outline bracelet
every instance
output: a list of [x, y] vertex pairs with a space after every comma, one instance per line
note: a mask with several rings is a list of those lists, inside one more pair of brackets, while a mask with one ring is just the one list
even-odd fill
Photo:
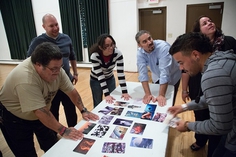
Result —
[[184, 111], [188, 110], [187, 104], [182, 104], [181, 106], [183, 110]]
[[74, 73], [74, 76], [78, 76], [78, 73]]
[[59, 133], [62, 137], [66, 131], [67, 128], [65, 127], [63, 127]]
[[187, 125], [189, 122], [190, 121], [185, 121], [184, 126], [188, 132], [192, 131], [187, 127]]
[[189, 92], [184, 90], [184, 91], [181, 92], [184, 94], [189, 94]]

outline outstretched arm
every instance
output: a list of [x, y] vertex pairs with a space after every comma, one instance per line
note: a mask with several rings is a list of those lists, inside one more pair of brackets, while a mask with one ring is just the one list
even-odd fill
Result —
[[[75, 88], [70, 92], [66, 94], [70, 97], [70, 98], [72, 102], [76, 105], [77, 108], [81, 111], [83, 110], [85, 106], [84, 106], [81, 98], [79, 94]], [[97, 120], [100, 118], [97, 115], [89, 111], [85, 111], [87, 112], [82, 113], [83, 118], [86, 120]]]
[[144, 81], [143, 83], [142, 81], [142, 84], [144, 91], [145, 94], [143, 98], [143, 102], [144, 104], [148, 104], [151, 100], [154, 102], [156, 101], [154, 96], [152, 96], [149, 86], [149, 85], [148, 81]]
[[157, 100], [159, 105], [161, 106], [165, 106], [166, 104], [166, 100], [165, 96], [168, 85], [168, 83], [164, 83], [166, 84], [160, 84], [160, 87], [159, 94], [156, 98], [156, 100]]
[[83, 137], [83, 133], [79, 131], [72, 127], [68, 128], [67, 128], [58, 122], [53, 115], [50, 110], [50, 109], [45, 106], [45, 107], [35, 110], [34, 111], [35, 114], [44, 125], [49, 128], [53, 130], [61, 135], [66, 138], [74, 140], [82, 139]]

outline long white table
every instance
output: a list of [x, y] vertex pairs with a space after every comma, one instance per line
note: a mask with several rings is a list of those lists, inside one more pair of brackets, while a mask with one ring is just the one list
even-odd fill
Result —
[[[43, 157], [76, 157], [80, 156], [97, 157], [146, 157], [144, 156], [153, 157], [164, 157], [166, 153], [166, 149], [168, 137], [169, 126], [163, 123], [155, 121], [144, 119], [125, 116], [128, 111], [138, 112], [143, 113], [147, 105], [142, 103], [142, 99], [144, 95], [144, 92], [141, 83], [137, 82], [127, 82], [128, 92], [131, 95], [132, 99], [126, 102], [130, 103], [125, 107], [120, 106], [116, 106], [113, 104], [107, 104], [104, 99], [92, 112], [99, 115], [100, 119], [104, 116], [109, 116], [101, 112], [107, 106], [114, 108], [114, 107], [123, 108], [123, 112], [119, 115], [110, 115], [110, 116], [114, 116], [108, 125], [109, 128], [105, 135], [100, 138], [96, 136], [92, 136], [99, 125], [104, 126], [104, 124], [99, 124], [99, 121], [88, 121], [96, 124], [93, 128], [89, 133], [84, 135], [85, 138], [94, 139], [93, 144], [87, 153], [85, 154], [80, 153], [73, 151], [82, 140], [75, 141], [68, 139], [61, 138], [54, 146], [43, 155]], [[155, 113], [157, 112], [162, 113], [166, 113], [167, 109], [172, 106], [174, 91], [174, 86], [169, 85], [167, 91], [166, 95], [167, 101], [167, 105], [163, 107], [158, 106], [157, 103], [150, 102], [151, 106], [156, 105]], [[145, 129], [142, 135], [134, 134], [130, 133], [131, 130], [134, 123], [139, 123], [146, 124]], [[117, 126], [124, 128], [127, 130], [125, 134], [122, 139], [115, 139], [110, 137]], [[125, 101], [121, 97], [121, 90], [119, 85], [111, 94], [117, 101]], [[153, 95], [158, 95], [159, 89], [159, 84], [150, 84], [150, 89]], [[128, 125], [122, 126], [117, 125], [113, 124], [117, 118], [128, 120], [119, 122], [125, 124], [129, 123]], [[152, 143], [145, 146], [140, 145], [142, 138], [147, 139], [151, 139]], [[115, 153], [108, 153], [102, 152], [103, 148], [105, 142], [109, 142], [106, 148], [112, 152], [117, 152]], [[75, 127], [77, 129], [81, 128], [86, 122], [85, 120], [81, 120]], [[127, 107], [130, 105], [134, 105], [140, 108], [133, 108]], [[147, 148], [140, 148], [145, 147]]]

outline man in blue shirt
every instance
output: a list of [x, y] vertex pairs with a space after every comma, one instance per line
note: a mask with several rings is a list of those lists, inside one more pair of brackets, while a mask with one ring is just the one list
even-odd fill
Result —
[[[137, 53], [137, 64], [139, 75], [139, 80], [142, 84], [145, 94], [143, 98], [143, 103], [147, 104], [148, 103], [152, 100], [154, 102], [158, 101], [158, 105], [162, 106], [166, 105], [166, 98], [165, 96], [168, 85], [174, 85], [175, 87], [173, 103], [174, 106], [174, 104], [180, 81], [181, 76], [181, 72], [178, 67], [178, 63], [173, 59], [169, 52], [170, 45], [166, 42], [162, 40], [153, 40], [151, 36], [150, 32], [149, 32], [145, 30], [141, 30], [136, 34], [135, 38], [139, 47]], [[148, 66], [152, 74], [152, 82], [160, 84], [160, 88], [159, 93], [157, 97], [153, 96], [150, 90], [149, 85], [148, 68]]]

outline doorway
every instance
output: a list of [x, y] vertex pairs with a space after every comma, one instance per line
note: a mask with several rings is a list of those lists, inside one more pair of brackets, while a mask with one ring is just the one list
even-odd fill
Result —
[[141, 9], [139, 11], [139, 30], [146, 30], [150, 32], [154, 40], [157, 39], [166, 40], [166, 7], [161, 7], [157, 8]]
[[187, 5], [186, 29], [186, 33], [192, 31], [192, 27], [194, 23], [197, 19], [199, 16], [204, 15], [209, 16], [215, 24], [217, 27], [221, 29], [222, 19], [224, 4], [224, 2], [220, 2], [222, 3], [209, 3], [203, 4]]

